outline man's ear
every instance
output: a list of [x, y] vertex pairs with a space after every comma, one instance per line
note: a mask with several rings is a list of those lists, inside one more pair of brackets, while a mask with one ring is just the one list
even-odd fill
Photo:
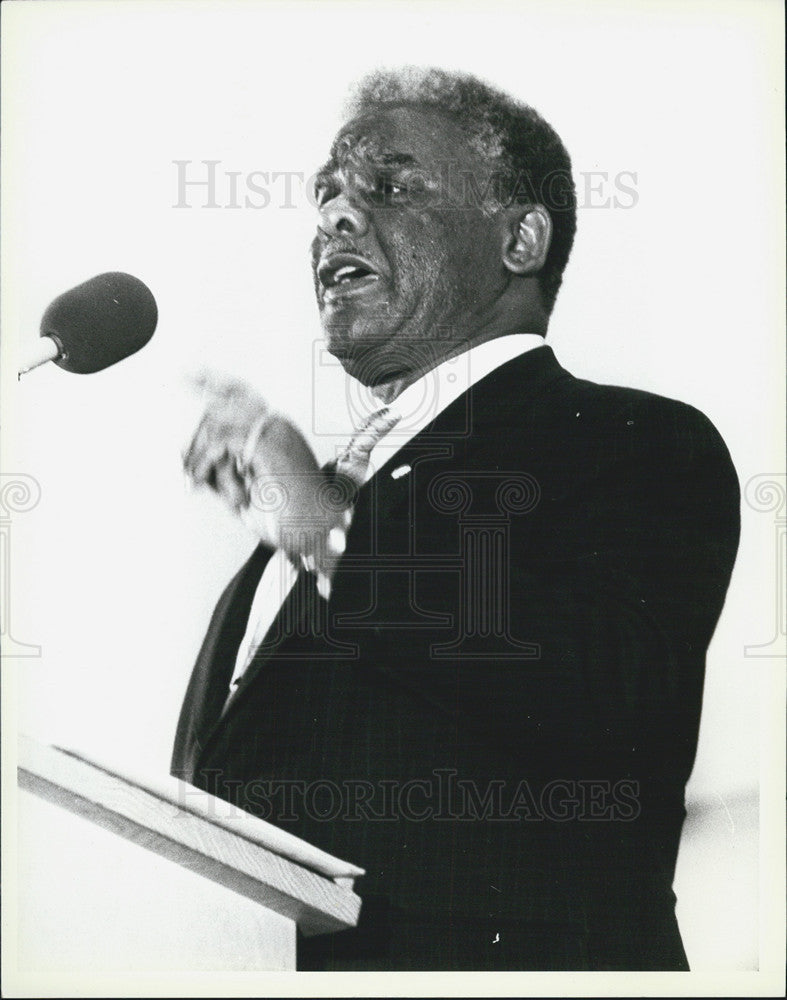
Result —
[[514, 274], [529, 275], [538, 273], [544, 264], [552, 238], [552, 222], [548, 211], [540, 204], [511, 207], [508, 211], [508, 224], [505, 235], [502, 258], [504, 266]]

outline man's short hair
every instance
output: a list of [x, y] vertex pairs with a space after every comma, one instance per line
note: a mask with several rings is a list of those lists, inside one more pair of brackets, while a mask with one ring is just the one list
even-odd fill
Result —
[[576, 198], [569, 154], [554, 129], [531, 107], [469, 74], [442, 70], [407, 67], [401, 69], [377, 71], [365, 77], [353, 88], [346, 111], [352, 116], [379, 106], [409, 104], [432, 108], [450, 116], [463, 128], [471, 145], [490, 161], [497, 179], [493, 200], [495, 205], [532, 202], [541, 204], [550, 212], [553, 228], [551, 244], [543, 267], [538, 277], [541, 294], [547, 309], [551, 311], [562, 281], [562, 275], [570, 254], [576, 229]]

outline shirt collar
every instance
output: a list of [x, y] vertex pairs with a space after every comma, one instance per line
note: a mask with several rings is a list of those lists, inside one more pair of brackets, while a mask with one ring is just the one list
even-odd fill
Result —
[[370, 454], [366, 480], [372, 477], [378, 469], [435, 419], [445, 409], [480, 380], [497, 368], [518, 356], [544, 345], [544, 338], [539, 334], [523, 333], [503, 336], [471, 347], [466, 351], [442, 362], [403, 390], [389, 405], [390, 412], [399, 417], [398, 423], [375, 445]]

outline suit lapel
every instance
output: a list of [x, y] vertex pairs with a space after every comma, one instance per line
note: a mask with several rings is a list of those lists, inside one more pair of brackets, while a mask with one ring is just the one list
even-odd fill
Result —
[[[558, 378], [571, 376], [558, 364], [550, 347], [537, 348], [495, 369], [441, 412], [430, 424], [388, 460], [360, 490], [346, 553], [348, 565], [354, 555], [374, 555], [362, 541], [353, 547], [352, 540], [364, 536], [363, 524], [371, 519], [380, 524], [403, 504], [412, 503], [418, 464], [437, 460], [447, 463], [446, 468], [474, 434], [497, 424], [509, 427], [513, 416]], [[328, 631], [328, 605], [317, 593], [312, 576], [303, 570], [231, 699], [225, 702], [237, 650], [244, 633], [254, 593], [270, 553], [266, 548], [263, 562], [257, 552], [226, 591], [216, 611], [198, 661], [200, 684], [211, 686], [204, 710], [195, 726], [200, 750], [225, 724], [243, 698], [243, 694], [273, 658], [356, 658], [359, 652], [353, 644], [338, 642]], [[344, 582], [341, 564], [332, 585], [334, 595]], [[391, 474], [409, 464], [411, 471], [398, 477]]]
[[261, 543], [227, 586], [215, 609], [192, 673], [178, 725], [171, 771], [189, 780], [208, 735], [221, 713], [234, 667], [234, 655], [244, 634], [246, 622], [257, 585], [273, 551]]
[[330, 634], [328, 623], [328, 604], [318, 593], [314, 575], [301, 568], [295, 583], [282, 604], [274, 620], [244, 673], [236, 689], [231, 695], [217, 724], [222, 724], [233, 711], [260, 672], [270, 666], [272, 660], [337, 659], [357, 655], [357, 648], [351, 644], [338, 642]]
[[[361, 489], [356, 507], [356, 513], [367, 504], [374, 509], [377, 517], [383, 519], [410, 496], [417, 466], [425, 461], [434, 460], [450, 463], [451, 459], [466, 448], [467, 441], [482, 431], [497, 424], [510, 427], [529, 405], [556, 379], [572, 377], [558, 363], [551, 348], [545, 345], [526, 352], [492, 371], [437, 415], [435, 419], [389, 459]], [[410, 471], [403, 475], [392, 475], [404, 466], [410, 466]]]

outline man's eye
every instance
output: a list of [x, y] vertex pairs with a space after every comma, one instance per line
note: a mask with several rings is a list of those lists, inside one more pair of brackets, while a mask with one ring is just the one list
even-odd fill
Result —
[[320, 208], [338, 195], [338, 191], [335, 186], [323, 182], [315, 185], [314, 190], [315, 203]]
[[407, 188], [405, 184], [390, 178], [382, 177], [377, 179], [374, 188], [374, 195], [379, 199], [388, 200], [386, 199], [394, 198], [407, 192]]

